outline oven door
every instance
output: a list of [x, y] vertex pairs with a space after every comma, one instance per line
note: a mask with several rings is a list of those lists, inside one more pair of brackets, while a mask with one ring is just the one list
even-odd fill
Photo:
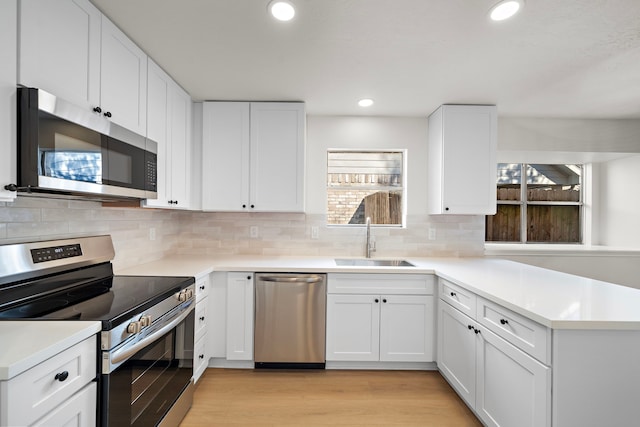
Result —
[[[190, 384], [193, 373], [194, 323], [194, 312], [192, 304], [188, 310], [180, 315], [179, 323], [167, 331], [165, 327], [159, 329], [160, 333], [147, 337], [144, 347], [129, 355], [130, 351], [103, 351], [103, 374], [101, 378], [100, 417], [102, 426], [155, 426], [163, 419]], [[111, 373], [105, 373], [105, 366], [111, 366]], [[116, 363], [106, 362], [115, 358]]]

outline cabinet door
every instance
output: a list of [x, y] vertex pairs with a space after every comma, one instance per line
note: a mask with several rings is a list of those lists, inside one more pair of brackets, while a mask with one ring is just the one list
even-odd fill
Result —
[[190, 205], [190, 169], [189, 164], [191, 156], [190, 147], [191, 97], [176, 84], [173, 84], [170, 99], [170, 135], [171, 149], [170, 154], [171, 168], [170, 179], [171, 191], [171, 199], [173, 207], [187, 209]]
[[393, 295], [388, 296], [382, 295], [381, 300], [380, 331], [380, 361], [387, 361], [428, 362], [434, 360], [434, 333], [435, 321], [433, 303], [433, 296], [415, 296]]
[[147, 69], [147, 55], [137, 46], [107, 18], [103, 14], [102, 18], [101, 63], [101, 77], [100, 103], [104, 114], [111, 114], [110, 119], [115, 123], [141, 135], [146, 136]]
[[265, 211], [304, 212], [304, 172], [305, 126], [304, 103], [251, 103], [251, 157], [250, 180], [250, 201], [256, 211]]
[[20, 0], [19, 48], [19, 71], [18, 82], [24, 86], [40, 88], [77, 105], [92, 108], [100, 105], [100, 62], [101, 12], [87, 0]]
[[17, 103], [16, 94], [16, 76], [17, 0], [0, 1], [0, 152], [4, 154], [0, 158], [0, 202], [10, 202], [14, 200], [17, 192], [11, 192], [4, 189], [5, 184], [17, 184], [17, 150], [16, 145], [17, 131], [16, 127], [17, 119], [16, 107]]
[[[206, 347], [210, 358], [226, 358], [226, 324], [227, 320], [226, 309], [226, 296], [228, 279], [226, 272], [212, 272], [211, 277], [210, 298], [207, 298], [209, 307], [208, 310], [207, 335], [206, 333], [207, 345]], [[246, 275], [241, 276], [246, 278]]]
[[253, 360], [253, 329], [254, 295], [253, 274], [247, 273], [228, 273], [227, 288], [226, 355], [227, 360]]
[[169, 134], [169, 105], [172, 80], [157, 64], [148, 59], [148, 74], [147, 79], [148, 83], [147, 102], [147, 137], [158, 144], [157, 163], [157, 198], [144, 200], [144, 205], [151, 207], [168, 207], [173, 206], [168, 203], [170, 199], [171, 177], [171, 162]]
[[328, 294], [327, 299], [327, 327], [326, 332], [327, 338], [326, 361], [379, 361], [379, 355], [380, 296], [371, 295], [358, 295]]
[[474, 330], [478, 326], [476, 322], [442, 301], [439, 301], [438, 332], [438, 355], [437, 362], [439, 370], [447, 379], [460, 396], [472, 409], [475, 405], [476, 397], [476, 343], [477, 339]]
[[550, 368], [540, 363], [486, 329], [482, 328], [480, 336], [477, 358], [478, 363], [477, 374], [477, 390], [476, 411], [487, 426], [504, 427], [514, 426], [525, 427], [545, 427], [550, 426], [551, 414], [550, 398], [551, 394], [551, 372]]
[[497, 111], [495, 106], [473, 105], [443, 105], [429, 117], [429, 145], [428, 160], [429, 164], [428, 213], [433, 214], [447, 213], [452, 214], [496, 214], [496, 168], [497, 132]]
[[250, 133], [250, 104], [245, 102], [205, 102], [203, 106], [202, 187], [202, 210], [217, 211], [240, 211], [249, 209], [249, 167]]

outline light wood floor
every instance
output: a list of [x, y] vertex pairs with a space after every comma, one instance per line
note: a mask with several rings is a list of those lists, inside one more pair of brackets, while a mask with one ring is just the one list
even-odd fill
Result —
[[179, 427], [225, 427], [251, 426], [264, 427], [289, 426], [312, 427], [334, 426], [341, 427], [387, 426], [454, 427], [482, 427], [480, 423], [441, 376], [436, 371], [342, 371], [334, 370], [310, 371], [246, 370], [208, 369], [197, 385], [193, 406]]

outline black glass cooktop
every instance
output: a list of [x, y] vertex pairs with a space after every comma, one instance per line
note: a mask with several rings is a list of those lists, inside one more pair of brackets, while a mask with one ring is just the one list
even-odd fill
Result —
[[106, 278], [38, 296], [33, 296], [29, 299], [7, 306], [0, 310], [0, 319], [32, 319], [85, 320], [102, 321], [102, 330], [109, 330], [131, 317], [149, 308], [194, 282], [192, 277], [119, 276], [112, 276]]

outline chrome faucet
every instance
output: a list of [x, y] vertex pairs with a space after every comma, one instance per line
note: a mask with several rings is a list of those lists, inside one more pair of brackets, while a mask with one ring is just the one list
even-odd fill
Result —
[[371, 252], [375, 252], [375, 242], [371, 242], [371, 218], [367, 216], [366, 221], [366, 258], [370, 258], [371, 256]]

